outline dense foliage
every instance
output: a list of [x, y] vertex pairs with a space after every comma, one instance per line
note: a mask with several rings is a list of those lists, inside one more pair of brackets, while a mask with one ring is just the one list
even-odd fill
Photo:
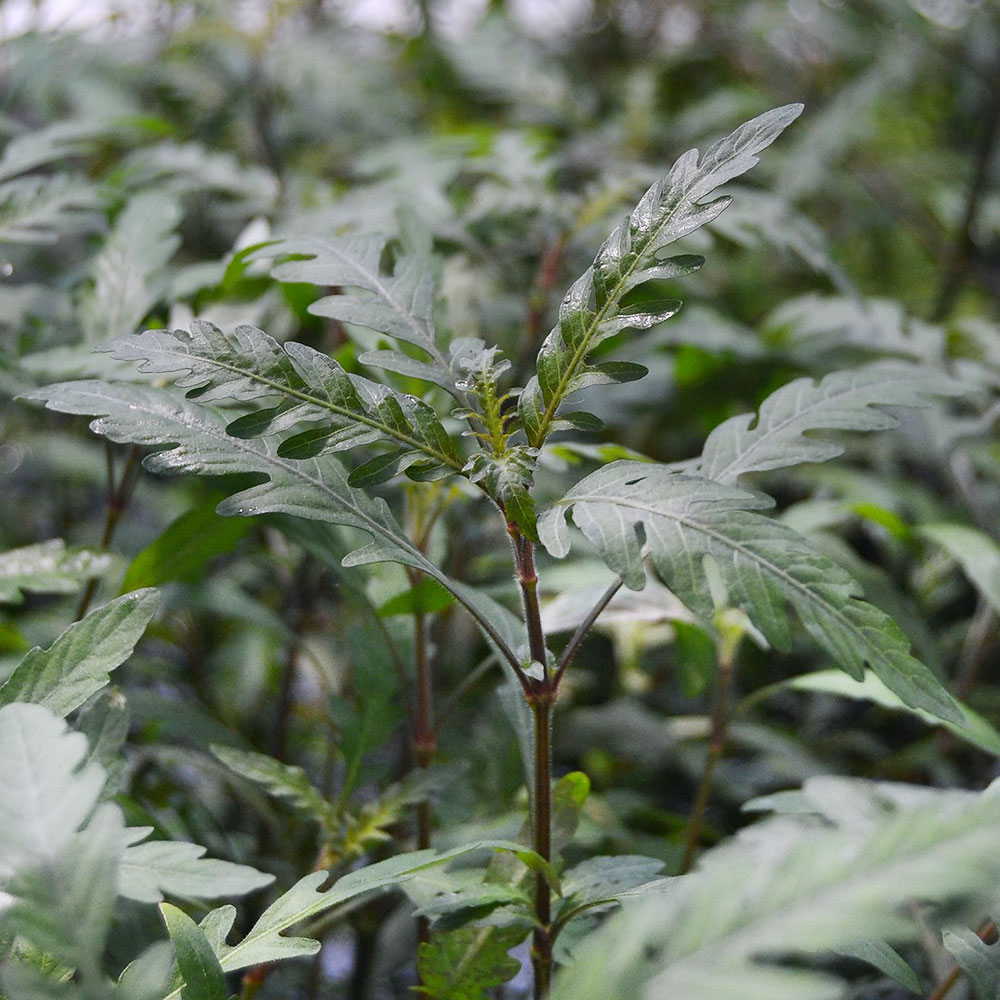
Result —
[[0, 996], [12, 1000], [311, 998], [662, 997], [688, 1000], [999, 996], [1000, 684], [1000, 453], [992, 430], [1000, 410], [1000, 12], [971, 0], [601, 2], [544, 25], [519, 5], [402, 4], [395, 28], [379, 33], [352, 23], [349, 5], [159, 3], [85, 33], [33, 29], [4, 40], [0, 173], [0, 470]]

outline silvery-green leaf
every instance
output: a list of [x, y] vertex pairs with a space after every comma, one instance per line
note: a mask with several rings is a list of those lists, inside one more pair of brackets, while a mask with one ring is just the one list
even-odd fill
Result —
[[585, 478], [538, 519], [539, 537], [554, 556], [564, 557], [572, 543], [565, 517], [571, 510], [574, 522], [609, 565], [631, 589], [641, 589], [646, 581], [646, 555], [661, 580], [696, 613], [710, 621], [714, 608], [704, 561], [711, 559], [732, 604], [742, 608], [768, 641], [780, 649], [788, 648], [794, 636], [786, 609], [793, 609], [803, 627], [845, 672], [860, 680], [867, 665], [907, 704], [961, 724], [962, 714], [935, 676], [910, 654], [907, 638], [886, 614], [857, 598], [859, 587], [843, 568], [817, 551], [806, 539], [780, 523], [752, 512], [768, 501], [738, 488], [672, 472], [668, 467], [634, 462], [614, 462]]
[[95, 416], [90, 428], [116, 442], [128, 442], [160, 448], [143, 460], [144, 467], [153, 473], [219, 475], [234, 473], [259, 473], [267, 481], [229, 497], [218, 506], [219, 514], [244, 516], [278, 513], [357, 528], [371, 535], [371, 543], [348, 554], [342, 562], [347, 566], [392, 561], [417, 568], [446, 587], [469, 611], [508, 664], [518, 662], [504, 633], [509, 633], [507, 618], [494, 602], [444, 573], [418, 549], [398, 524], [385, 501], [350, 487], [344, 468], [330, 455], [303, 461], [283, 458], [268, 439], [234, 437], [227, 433], [225, 420], [211, 409], [185, 400], [164, 389], [83, 380], [46, 386], [25, 397], [62, 412]]
[[105, 554], [82, 550], [67, 550], [61, 538], [47, 541], [0, 553], [0, 603], [20, 604], [23, 599], [23, 592], [64, 594], [73, 593], [88, 579], [101, 576], [110, 564], [110, 557]]
[[778, 956], [810, 955], [856, 944], [858, 940], [901, 941], [919, 935], [905, 904], [918, 899], [922, 904], [995, 895], [1000, 885], [1000, 857], [994, 848], [1000, 833], [1000, 795], [967, 796], [960, 807], [938, 803], [936, 789], [926, 789], [926, 795], [873, 815], [866, 825], [824, 828], [814, 822], [779, 816], [752, 827], [733, 840], [704, 854], [694, 872], [671, 881], [664, 890], [616, 915], [574, 952], [577, 960], [557, 977], [552, 1000], [602, 1000], [609, 996], [652, 1000], [678, 996], [690, 1000], [830, 1000], [843, 994], [842, 984], [827, 972], [779, 963]]
[[129, 657], [153, 616], [159, 601], [159, 593], [151, 588], [123, 595], [98, 608], [65, 630], [48, 649], [34, 648], [25, 655], [0, 689], [0, 705], [16, 701], [42, 704], [64, 718], [109, 682], [109, 674]]
[[663, 248], [717, 217], [730, 202], [726, 197], [705, 201], [717, 188], [755, 166], [758, 157], [802, 111], [802, 105], [792, 104], [761, 114], [709, 148], [701, 158], [695, 148], [680, 156], [666, 177], [651, 185], [631, 214], [607, 238], [593, 264], [569, 289], [561, 304], [558, 323], [543, 343], [536, 360], [537, 384], [521, 395], [518, 408], [529, 445], [539, 448], [551, 430], [565, 397], [588, 383], [589, 353], [605, 338], [628, 328], [645, 329], [673, 315], [680, 303], [672, 302], [655, 307], [622, 305], [625, 293], [648, 280], [678, 277], [700, 267], [702, 259], [690, 256], [661, 260]]

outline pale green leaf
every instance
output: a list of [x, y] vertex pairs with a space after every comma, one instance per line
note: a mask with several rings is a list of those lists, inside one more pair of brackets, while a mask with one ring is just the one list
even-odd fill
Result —
[[[856, 598], [860, 588], [848, 573], [789, 528], [750, 510], [768, 502], [734, 487], [672, 472], [669, 467], [617, 461], [584, 478], [539, 519], [539, 537], [554, 556], [563, 557], [571, 545], [565, 514], [572, 510], [574, 522], [626, 585], [638, 591], [645, 584], [644, 552], [662, 581], [697, 614], [710, 621], [714, 610], [705, 567], [706, 557], [712, 560], [734, 606], [742, 607], [756, 627], [779, 649], [789, 648], [793, 637], [786, 610], [790, 606], [807, 632], [825, 649], [837, 665], [859, 680], [867, 665], [906, 703], [962, 725], [964, 717], [934, 675], [909, 653], [909, 642], [891, 619], [877, 608]], [[643, 547], [636, 530], [641, 528], [646, 541]]]
[[[915, 899], [927, 903], [995, 894], [1000, 885], [1000, 858], [995, 847], [1000, 831], [1000, 797], [994, 793], [939, 799], [933, 789], [927, 794], [889, 808], [873, 809], [864, 823], [824, 828], [814, 822], [778, 817], [752, 827], [732, 841], [704, 855], [694, 873], [672, 880], [663, 892], [615, 916], [576, 951], [576, 962], [557, 978], [552, 1000], [602, 1000], [609, 996], [639, 998], [683, 997], [687, 1000], [830, 1000], [842, 996], [841, 983], [818, 971], [779, 965], [775, 957], [835, 950], [868, 939], [897, 941], [918, 936], [904, 904]], [[865, 794], [866, 783], [856, 782], [860, 796]]]
[[894, 948], [883, 941], [863, 941], [862, 942], [837, 948], [836, 953], [843, 956], [853, 958], [871, 965], [918, 996], [921, 992], [920, 980], [911, 967]]
[[971, 983], [976, 1000], [996, 1000], [1000, 995], [1000, 944], [987, 945], [980, 937], [967, 928], [958, 928], [952, 931], [945, 931], [943, 935], [944, 944]]
[[162, 191], [152, 189], [137, 194], [128, 202], [115, 221], [114, 227], [93, 262], [94, 284], [81, 302], [79, 313], [86, 341], [92, 344], [105, 339], [134, 333], [166, 290], [165, 266], [180, 245], [180, 238], [174, 231], [181, 218], [180, 208], [175, 199]]
[[316, 315], [366, 327], [419, 348], [426, 354], [428, 361], [416, 361], [397, 351], [372, 351], [361, 355], [362, 363], [414, 375], [438, 385], [460, 400], [463, 393], [456, 387], [457, 375], [452, 360], [445, 356], [438, 344], [433, 319], [435, 282], [430, 259], [418, 254], [397, 254], [392, 274], [386, 272], [381, 265], [388, 241], [380, 234], [363, 234], [334, 239], [290, 239], [258, 252], [256, 257], [294, 256], [306, 259], [289, 260], [277, 265], [272, 273], [279, 281], [310, 283], [327, 289], [352, 289], [352, 294], [328, 294], [311, 304], [309, 311]]
[[758, 692], [754, 699], [778, 690], [790, 689], [828, 694], [860, 700], [869, 700], [887, 709], [903, 711], [916, 716], [931, 726], [942, 725], [963, 741], [994, 755], [1000, 756], [1000, 734], [986, 719], [960, 702], [955, 702], [964, 719], [962, 723], [942, 719], [934, 714], [906, 704], [875, 675], [867, 670], [862, 680], [854, 679], [839, 671], [827, 670], [798, 676]]
[[954, 395], [961, 391], [960, 384], [919, 365], [896, 362], [882, 362], [851, 371], [832, 372], [817, 383], [804, 377], [781, 387], [764, 400], [758, 413], [732, 417], [717, 426], [708, 436], [700, 459], [681, 464], [684, 471], [729, 485], [738, 485], [742, 476], [807, 463], [824, 462], [843, 453], [843, 444], [813, 432], [835, 430], [872, 432], [895, 427], [899, 419], [880, 408], [886, 406], [925, 406], [934, 395]]
[[595, 856], [577, 864], [563, 875], [563, 899], [556, 914], [557, 923], [562, 924], [578, 914], [591, 909], [611, 905], [624, 898], [662, 890], [670, 880], [658, 877], [665, 864], [661, 859], [632, 855], [617, 856]]
[[110, 564], [110, 556], [85, 550], [67, 550], [60, 538], [0, 553], [0, 603], [19, 604], [23, 599], [23, 592], [62, 594], [75, 592], [84, 581], [102, 575]]
[[248, 866], [205, 857], [206, 847], [182, 841], [152, 841], [141, 843], [153, 830], [148, 827], [137, 827], [126, 830], [126, 843], [119, 871], [119, 891], [122, 895], [140, 902], [159, 903], [165, 894], [201, 899], [211, 899], [248, 894], [273, 882], [275, 877]]
[[335, 807], [323, 797], [300, 767], [286, 764], [266, 755], [221, 745], [212, 745], [211, 751], [220, 761], [240, 776], [262, 787], [274, 796], [291, 800], [295, 808], [327, 828], [332, 828], [335, 822]]
[[[285, 932], [304, 921], [363, 894], [399, 886], [426, 869], [478, 850], [525, 851], [520, 845], [505, 841], [480, 841], [438, 853], [429, 849], [400, 855], [347, 873], [326, 889], [322, 888], [329, 879], [329, 873], [320, 870], [306, 876], [269, 906], [240, 943], [230, 946], [223, 941], [231, 926], [232, 908], [225, 908], [214, 917], [215, 936], [221, 943], [221, 952], [217, 952], [222, 968], [227, 972], [289, 958], [314, 954], [321, 945], [311, 938], [286, 936]], [[164, 1000], [175, 1000], [180, 994], [179, 989], [172, 992]]]
[[128, 659], [155, 612], [159, 601], [159, 593], [151, 588], [126, 594], [100, 607], [66, 629], [48, 649], [34, 648], [26, 654], [0, 689], [0, 705], [17, 701], [43, 704], [61, 717], [67, 715], [108, 684], [110, 673]]
[[56, 858], [68, 845], [96, 805], [104, 783], [104, 773], [98, 765], [85, 763], [88, 753], [86, 736], [67, 730], [65, 722], [41, 705], [14, 703], [0, 708], [0, 879]]
[[229, 992], [226, 987], [225, 975], [205, 933], [186, 913], [168, 903], [161, 903], [160, 910], [176, 953], [179, 971], [184, 981], [182, 1000], [229, 1000]]
[[918, 529], [920, 533], [945, 549], [958, 563], [975, 588], [996, 614], [1000, 614], [1000, 548], [994, 540], [980, 530], [965, 525], [941, 522], [921, 525]]

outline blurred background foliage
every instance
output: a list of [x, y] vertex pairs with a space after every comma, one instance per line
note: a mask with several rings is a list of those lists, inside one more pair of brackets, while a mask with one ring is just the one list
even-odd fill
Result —
[[[669, 462], [696, 456], [709, 429], [791, 379], [885, 357], [906, 357], [961, 375], [971, 387], [965, 406], [907, 413], [899, 433], [845, 440], [846, 461], [797, 469], [769, 483], [784, 518], [848, 567], [909, 635], [918, 653], [983, 720], [976, 737], [954, 735], [833, 680], [812, 643], [780, 656], [746, 640], [736, 656], [727, 749], [716, 770], [703, 829], [708, 843], [740, 827], [746, 800], [826, 773], [979, 788], [997, 774], [1000, 453], [993, 431], [1000, 374], [1000, 10], [989, 0], [633, 0], [364, 4], [310, 0], [155, 2], [87, 7], [61, 20], [50, 3], [0, 7], [0, 339], [0, 470], [3, 486], [0, 550], [57, 537], [111, 556], [99, 584], [81, 598], [33, 598], [0, 610], [0, 678], [30, 645], [47, 645], [80, 609], [127, 588], [164, 586], [166, 600], [154, 628], [116, 680], [132, 718], [120, 799], [131, 820], [276, 874], [283, 887], [314, 866], [377, 858], [411, 842], [412, 756], [407, 727], [415, 607], [430, 616], [441, 765], [466, 769], [437, 779], [435, 844], [517, 832], [525, 802], [519, 750], [495, 691], [499, 675], [471, 624], [435, 592], [415, 593], [399, 567], [342, 570], [342, 529], [265, 519], [238, 523], [216, 516], [213, 485], [140, 475], [137, 450], [101, 444], [83, 424], [13, 402], [32, 385], [79, 376], [143, 377], [91, 349], [111, 337], [200, 316], [228, 327], [243, 321], [331, 352], [350, 370], [378, 337], [308, 313], [314, 287], [276, 284], [245, 249], [284, 235], [378, 230], [394, 238], [429, 231], [440, 263], [439, 322], [448, 332], [500, 343], [523, 380], [565, 288], [648, 184], [691, 145], [703, 145], [770, 106], [802, 100], [807, 110], [717, 222], [684, 242], [709, 260], [702, 271], [666, 289], [686, 302], [676, 319], [612, 345], [617, 358], [643, 361], [651, 376], [590, 401], [608, 426], [584, 445], [564, 443], [545, 454], [541, 493], [552, 496], [604, 459], [631, 451]], [[651, 587], [615, 602], [574, 664], [557, 717], [556, 770], [585, 770], [593, 786], [578, 833], [580, 852], [653, 854], [677, 871], [706, 752], [716, 652], [711, 638], [670, 596]], [[333, 927], [320, 959], [275, 971], [260, 996], [371, 997], [405, 993], [411, 925], [405, 911], [377, 900]], [[426, 545], [451, 572], [516, 608], [502, 524], [456, 494], [440, 494]], [[539, 568], [550, 634], [569, 634], [606, 584], [607, 570], [578, 557]], [[335, 807], [330, 816], [265, 793], [266, 781], [234, 773], [210, 747], [253, 749], [302, 768]], [[411, 491], [401, 515], [417, 530], [431, 517]], [[118, 915], [136, 939], [157, 933], [147, 917]]]

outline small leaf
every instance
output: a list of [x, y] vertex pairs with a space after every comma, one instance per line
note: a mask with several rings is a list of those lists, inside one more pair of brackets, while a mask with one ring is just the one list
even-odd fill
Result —
[[884, 941], [873, 940], [860, 942], [856, 944], [837, 948], [834, 953], [856, 959], [874, 967], [890, 978], [897, 982], [912, 993], [919, 996], [922, 992], [919, 979], [911, 967], [896, 950]]
[[920, 526], [919, 533], [930, 539], [943, 548], [958, 562], [965, 574], [996, 614], [1000, 614], [1000, 546], [980, 530], [960, 524], [935, 523]]
[[214, 745], [210, 748], [215, 757], [240, 776], [262, 787], [274, 796], [291, 800], [297, 810], [317, 821], [327, 829], [332, 829], [335, 819], [334, 808], [314, 786], [302, 768], [285, 764], [266, 755], [220, 745]]
[[109, 674], [129, 657], [153, 616], [159, 601], [159, 592], [149, 589], [124, 595], [95, 610], [63, 632], [47, 650], [35, 647], [26, 654], [0, 689], [0, 705], [17, 701], [42, 704], [61, 716], [66, 716], [109, 682]]
[[382, 617], [388, 617], [419, 612], [430, 614], [441, 611], [455, 603], [454, 597], [434, 579], [429, 577], [422, 577], [416, 585], [384, 602], [377, 610]]
[[626, 896], [661, 890], [671, 880], [658, 877], [665, 864], [660, 859], [638, 856], [596, 856], [579, 863], [563, 875], [563, 899], [556, 914], [557, 921], [562, 923], [584, 911], [613, 904]]
[[934, 714], [908, 705], [875, 675], [867, 670], [862, 680], [857, 680], [839, 671], [828, 670], [799, 675], [756, 693], [755, 698], [774, 691], [789, 689], [828, 694], [860, 700], [869, 700], [887, 709], [906, 712], [919, 718], [930, 726], [943, 726], [961, 740], [995, 756], [1000, 756], [1000, 734], [986, 719], [960, 702], [955, 702], [964, 717], [962, 723], [942, 719]]
[[229, 1000], [229, 992], [226, 987], [225, 974], [203, 930], [184, 912], [168, 903], [161, 903], [160, 910], [176, 953], [179, 970], [185, 984], [181, 995], [184, 1000]]
[[247, 866], [210, 858], [202, 858], [207, 849], [199, 845], [180, 841], [154, 841], [137, 844], [153, 831], [148, 826], [127, 829], [128, 844], [123, 854], [119, 876], [119, 892], [124, 896], [142, 902], [160, 902], [164, 893], [203, 900], [245, 895], [273, 882], [275, 877]]
[[987, 945], [980, 937], [967, 928], [959, 928], [953, 931], [945, 931], [943, 935], [943, 943], [961, 969], [968, 977], [972, 985], [976, 1000], [995, 1000], [1000, 994], [1000, 944]]
[[508, 954], [509, 950], [522, 942], [530, 930], [525, 926], [517, 924], [505, 927], [471, 924], [456, 930], [435, 933], [431, 941], [420, 944], [418, 951], [418, 968], [422, 985], [416, 991], [432, 1000], [487, 1000], [487, 991], [508, 982], [520, 971], [521, 963]]
[[68, 550], [60, 538], [0, 553], [0, 603], [19, 604], [23, 599], [23, 592], [66, 594], [75, 592], [83, 582], [102, 575], [110, 565], [110, 556], [82, 550]]

